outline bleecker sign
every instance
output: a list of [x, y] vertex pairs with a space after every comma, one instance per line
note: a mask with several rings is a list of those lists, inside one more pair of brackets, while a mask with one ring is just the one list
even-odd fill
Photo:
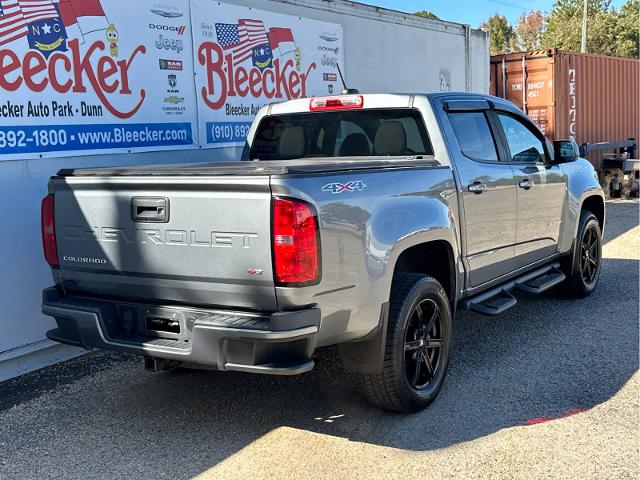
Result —
[[[199, 106], [198, 115], [201, 146], [242, 144], [253, 118], [262, 105], [273, 101], [286, 100], [327, 94], [334, 86], [325, 79], [337, 77], [337, 67], [342, 64], [342, 27], [338, 25], [206, 0], [192, 0], [191, 14], [195, 53], [196, 83]], [[323, 57], [329, 51], [333, 57], [333, 64], [320, 67]]]
[[41, 93], [49, 86], [56, 92], [62, 94], [70, 92], [85, 93], [90, 87], [105, 108], [118, 118], [129, 118], [137, 112], [145, 98], [145, 89], [139, 89], [133, 101], [134, 105], [130, 110], [118, 110], [107, 97], [108, 94], [133, 95], [129, 80], [129, 69], [137, 55], [146, 53], [146, 48], [142, 45], [135, 48], [129, 59], [116, 61], [103, 53], [106, 47], [104, 42], [98, 41], [92, 44], [84, 54], [80, 52], [78, 39], [68, 41], [68, 53], [55, 52], [47, 58], [35, 51], [29, 51], [20, 58], [17, 54], [10, 50], [0, 50], [0, 88], [8, 92], [14, 92], [26, 87], [30, 92]]
[[[194, 89], [185, 87], [193, 74], [192, 47], [188, 0], [161, 0], [163, 7], [181, 15], [174, 17], [159, 17], [155, 12], [158, 0], [138, 0], [125, 4], [120, 0], [0, 0], [0, 160], [45, 156], [194, 147], [197, 112]], [[167, 94], [167, 69], [175, 76], [175, 91]]]
[[[303, 74], [295, 70], [293, 60], [289, 59], [282, 64], [279, 58], [272, 60], [272, 68], [261, 69], [255, 66], [248, 70], [242, 66], [234, 67], [233, 54], [224, 55], [223, 49], [216, 43], [206, 42], [199, 49], [198, 61], [206, 68], [207, 76], [207, 89], [202, 91], [202, 99], [212, 110], [220, 109], [225, 103], [228, 97], [245, 97], [249, 96], [256, 98], [263, 96], [269, 99], [289, 99], [307, 97], [306, 89], [309, 72], [316, 69], [316, 63], [311, 63]], [[221, 86], [216, 93], [216, 84]]]

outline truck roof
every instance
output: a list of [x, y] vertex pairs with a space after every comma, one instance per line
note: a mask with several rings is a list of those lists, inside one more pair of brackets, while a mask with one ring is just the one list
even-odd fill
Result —
[[412, 107], [415, 97], [424, 97], [431, 101], [432, 100], [444, 101], [457, 99], [462, 100], [466, 99], [473, 100], [486, 100], [507, 109], [517, 109], [512, 103], [504, 99], [486, 94], [463, 92], [439, 92], [389, 93], [362, 93], [343, 95], [335, 95], [297, 99], [269, 104], [263, 107], [265, 115], [271, 115], [306, 112], [310, 110], [310, 102], [312, 98], [336, 98], [358, 96], [363, 97], [363, 108], [407, 108]]

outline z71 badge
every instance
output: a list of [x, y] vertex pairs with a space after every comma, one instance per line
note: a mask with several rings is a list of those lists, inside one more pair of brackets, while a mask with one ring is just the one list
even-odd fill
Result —
[[339, 183], [333, 183], [327, 184], [322, 187], [322, 191], [329, 192], [333, 194], [338, 194], [344, 192], [349, 192], [360, 191], [364, 190], [367, 186], [364, 182], [357, 180], [359, 181], [352, 181], [345, 184]]

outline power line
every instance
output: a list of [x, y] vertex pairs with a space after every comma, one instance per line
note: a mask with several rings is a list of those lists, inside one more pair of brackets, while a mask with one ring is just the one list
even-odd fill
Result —
[[527, 11], [530, 9], [525, 7], [524, 7], [510, 3], [498, 0], [489, 0], [490, 2], [500, 4]]

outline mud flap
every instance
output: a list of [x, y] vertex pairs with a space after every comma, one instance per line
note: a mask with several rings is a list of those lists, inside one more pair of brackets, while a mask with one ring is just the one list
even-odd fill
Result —
[[347, 370], [358, 373], [371, 374], [382, 372], [385, 350], [389, 308], [390, 304], [387, 302], [382, 305], [379, 323], [376, 329], [360, 341], [343, 343], [338, 345], [343, 365]]

